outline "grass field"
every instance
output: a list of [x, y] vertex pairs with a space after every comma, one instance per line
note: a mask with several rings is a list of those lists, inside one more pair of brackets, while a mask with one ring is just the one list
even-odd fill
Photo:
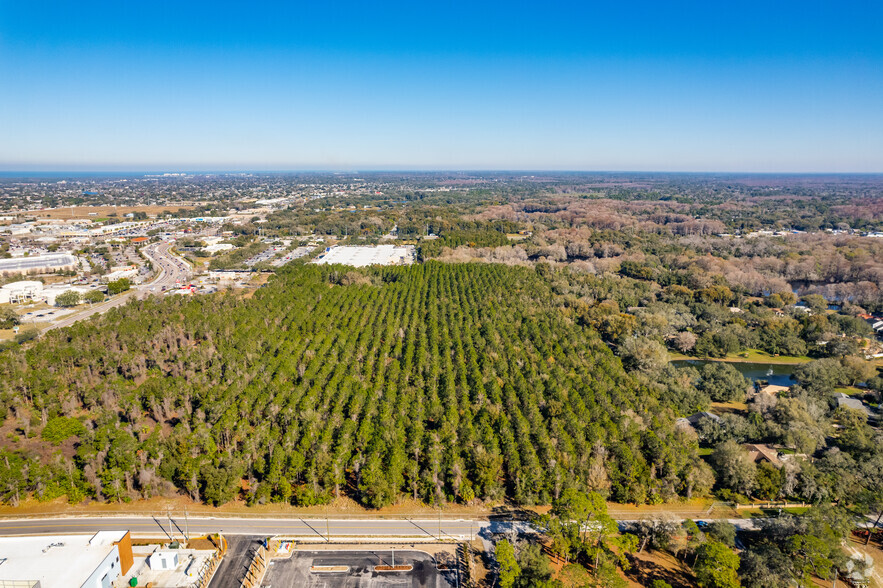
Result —
[[[710, 360], [737, 363], [755, 363], [789, 365], [795, 365], [810, 362], [812, 358], [805, 356], [789, 356], [773, 355], [761, 350], [751, 349], [740, 353], [732, 353], [723, 358], [706, 358]], [[672, 352], [669, 354], [672, 361], [681, 360], [707, 359], [703, 358], [690, 356], [679, 353]]]
[[849, 395], [860, 395], [869, 391], [855, 386], [846, 386], [844, 387], [838, 387], [833, 390], [838, 393], [843, 393]]
[[[39, 321], [35, 323], [28, 321], [20, 326], [20, 333], [36, 329], [37, 330], [41, 330], [49, 325], [49, 322], [43, 322]], [[13, 339], [16, 333], [11, 329], [0, 329], [0, 341], [8, 341]]]
[[111, 214], [115, 213], [118, 217], [122, 217], [126, 214], [134, 212], [143, 212], [149, 215], [155, 215], [167, 211], [189, 210], [195, 207], [190, 205], [157, 205], [152, 206], [102, 206], [70, 207], [53, 209], [28, 211], [20, 214], [37, 218], [60, 219], [86, 219], [94, 221], [105, 219]]
[[712, 402], [711, 405], [712, 412], [719, 415], [726, 413], [742, 413], [748, 410], [747, 404], [743, 402]]

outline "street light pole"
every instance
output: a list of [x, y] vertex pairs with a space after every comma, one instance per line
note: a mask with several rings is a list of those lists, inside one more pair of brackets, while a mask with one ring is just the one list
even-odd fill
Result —
[[326, 542], [330, 543], [331, 542], [330, 529], [327, 506], [326, 507], [325, 517], [326, 521]]

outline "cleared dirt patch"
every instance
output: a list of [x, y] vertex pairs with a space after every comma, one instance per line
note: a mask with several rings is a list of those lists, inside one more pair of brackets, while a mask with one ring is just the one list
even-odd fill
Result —
[[65, 219], [86, 219], [105, 218], [109, 215], [115, 213], [119, 218], [129, 213], [143, 212], [150, 216], [160, 214], [166, 211], [173, 212], [194, 209], [193, 205], [177, 205], [155, 206], [100, 206], [59, 208], [50, 210], [43, 210], [27, 211], [19, 214], [26, 216], [40, 218]]
[[651, 550], [647, 550], [641, 553], [626, 555], [632, 567], [624, 573], [630, 586], [639, 587], [652, 585], [653, 580], [660, 579], [666, 581], [673, 587], [693, 588], [697, 586], [692, 572], [687, 564], [668, 553]]

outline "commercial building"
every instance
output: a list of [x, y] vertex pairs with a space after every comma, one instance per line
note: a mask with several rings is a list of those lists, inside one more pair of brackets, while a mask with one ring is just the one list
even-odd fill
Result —
[[329, 248], [312, 263], [319, 264], [339, 264], [357, 267], [362, 267], [374, 265], [407, 265], [414, 262], [416, 254], [416, 248], [412, 246], [376, 245], [378, 246], [337, 246]]
[[133, 554], [130, 534], [126, 531], [102, 531], [92, 535], [65, 535], [30, 537], [0, 537], [0, 587], [31, 588], [110, 588], [115, 580], [127, 573], [133, 564]]
[[16, 257], [5, 259], [0, 259], [0, 276], [23, 274], [33, 274], [46, 273], [60, 271], [75, 271], [78, 265], [76, 257], [68, 253], [58, 253], [56, 254], [51, 254], [21, 257]]
[[212, 270], [208, 272], [208, 279], [213, 281], [226, 282], [244, 281], [249, 280], [257, 273], [250, 270]]
[[53, 306], [56, 304], [57, 297], [62, 294], [69, 291], [74, 291], [78, 293], [82, 296], [91, 291], [91, 288], [83, 286], [73, 286], [65, 284], [60, 284], [58, 285], [54, 285], [44, 288], [43, 293], [43, 297], [46, 303]]
[[123, 269], [118, 269], [102, 277], [102, 281], [106, 282], [110, 282], [125, 278], [134, 279], [138, 274], [138, 270], [137, 266], [131, 266]]
[[0, 304], [4, 303], [19, 304], [42, 298], [43, 284], [38, 281], [20, 281], [7, 284], [0, 288]]
[[204, 251], [211, 254], [218, 253], [218, 252], [231, 250], [235, 248], [234, 244], [224, 243], [217, 243], [206, 246], [204, 249]]
[[145, 228], [152, 223], [148, 221], [129, 221], [110, 225], [105, 225], [88, 230], [92, 237], [107, 235], [123, 231], [129, 231], [136, 230], [140, 228]]

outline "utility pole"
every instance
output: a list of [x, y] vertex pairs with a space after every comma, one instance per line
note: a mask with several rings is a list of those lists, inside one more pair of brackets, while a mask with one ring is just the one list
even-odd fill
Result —
[[438, 540], [440, 541], [442, 540], [441, 531], [441, 507], [439, 504], [438, 513]]
[[186, 506], [184, 510], [185, 518], [185, 541], [189, 542], [189, 527], [188, 516]]
[[168, 516], [169, 526], [169, 535], [171, 540], [174, 541], [172, 524], [171, 513], [170, 508], [167, 512]]

